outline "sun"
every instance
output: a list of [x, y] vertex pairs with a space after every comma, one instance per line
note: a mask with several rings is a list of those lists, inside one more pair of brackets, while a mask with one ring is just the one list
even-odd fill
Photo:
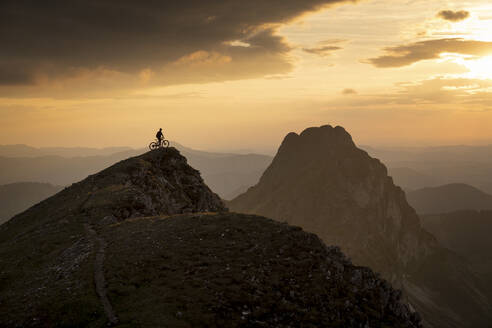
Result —
[[[452, 23], [446, 22], [442, 22], [435, 28], [429, 32], [437, 38], [457, 38], [470, 41], [488, 42], [492, 42], [492, 18], [489, 14], [492, 10], [492, 5], [487, 4], [470, 9], [471, 17], [460, 22]], [[462, 54], [460, 53], [440, 53], [440, 59], [444, 62], [450, 62], [455, 63], [465, 68], [468, 72], [456, 75], [451, 73], [449, 76], [474, 79], [487, 79], [492, 80], [492, 52], [479, 56]]]
[[450, 62], [455, 63], [465, 68], [466, 72], [459, 74], [450, 74], [449, 77], [454, 77], [474, 79], [488, 79], [492, 80], [492, 55], [480, 56], [466, 55], [454, 53], [442, 53], [440, 56], [440, 62]]
[[466, 75], [472, 78], [487, 79], [492, 79], [492, 56], [488, 56], [475, 59], [466, 59], [461, 61], [461, 64], [466, 67], [470, 71]]

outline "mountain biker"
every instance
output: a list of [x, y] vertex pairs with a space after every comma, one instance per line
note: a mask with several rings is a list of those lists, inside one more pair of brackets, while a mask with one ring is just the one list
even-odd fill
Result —
[[162, 142], [163, 137], [162, 128], [160, 128], [156, 135], [157, 140], [158, 139], [160, 145]]

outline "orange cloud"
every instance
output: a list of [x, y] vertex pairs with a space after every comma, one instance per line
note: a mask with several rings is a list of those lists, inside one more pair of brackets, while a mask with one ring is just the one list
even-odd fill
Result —
[[422, 41], [405, 45], [385, 48], [386, 55], [368, 59], [364, 61], [378, 67], [382, 68], [395, 67], [403, 67], [423, 60], [436, 59], [440, 58], [440, 55], [444, 53], [454, 53], [466, 55], [483, 56], [492, 53], [492, 42], [469, 40], [458, 38], [441, 39]]
[[230, 56], [226, 56], [214, 51], [211, 52], [203, 50], [199, 50], [187, 55], [180, 57], [176, 62], [175, 60], [174, 65], [200, 65], [221, 64], [225, 64], [229, 63], [233, 60]]
[[323, 47], [309, 48], [303, 48], [303, 51], [309, 53], [319, 55], [319, 56], [324, 57], [331, 55], [332, 52], [343, 49], [342, 47], [336, 46], [321, 46]]

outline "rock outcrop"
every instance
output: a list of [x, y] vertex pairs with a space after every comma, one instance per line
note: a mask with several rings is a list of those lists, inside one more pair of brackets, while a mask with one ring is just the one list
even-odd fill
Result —
[[74, 185], [71, 193], [81, 194], [88, 189], [88, 197], [80, 208], [86, 212], [107, 210], [119, 220], [131, 217], [173, 214], [210, 211], [214, 212], [226, 210], [220, 198], [209, 189], [202, 180], [199, 172], [188, 165], [185, 157], [181, 156], [176, 148], [165, 148], [156, 150], [134, 158], [120, 162]]
[[0, 226], [0, 327], [101, 327], [107, 325], [127, 327], [291, 327], [293, 323], [308, 327], [421, 327], [419, 316], [400, 300], [401, 294], [367, 268], [355, 266], [335, 247], [326, 247], [314, 234], [258, 216], [229, 213], [220, 200], [203, 182], [200, 176], [174, 148], [155, 151], [123, 161], [68, 188], [33, 207]]
[[258, 214], [299, 226], [318, 235], [329, 245], [338, 245], [356, 264], [368, 266], [381, 274], [395, 286], [403, 289], [411, 304], [419, 311], [430, 327], [484, 327], [491, 319], [491, 308], [489, 302], [480, 290], [480, 283], [464, 262], [451, 252], [441, 247], [435, 238], [421, 227], [417, 214], [409, 205], [401, 188], [395, 186], [384, 165], [356, 147], [350, 135], [341, 127], [323, 126], [304, 130], [300, 135], [291, 133], [286, 136], [271, 165], [264, 173], [258, 184], [228, 203], [231, 209], [238, 212]]

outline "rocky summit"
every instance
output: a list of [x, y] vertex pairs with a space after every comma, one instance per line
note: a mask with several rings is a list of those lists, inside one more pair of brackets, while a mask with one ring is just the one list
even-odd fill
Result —
[[71, 195], [81, 195], [86, 196], [79, 208], [86, 213], [97, 214], [101, 212], [112, 215], [115, 219], [120, 220], [130, 217], [173, 214], [209, 211], [222, 211], [226, 210], [220, 198], [205, 185], [198, 171], [189, 166], [185, 157], [181, 156], [178, 150], [174, 148], [166, 148], [156, 150], [134, 158], [120, 162], [74, 185], [70, 189]]
[[455, 254], [441, 246], [433, 236], [422, 228], [415, 210], [407, 203], [404, 191], [394, 184], [384, 165], [356, 146], [348, 132], [341, 127], [323, 126], [307, 129], [300, 134], [291, 133], [286, 136], [280, 147], [276, 156], [257, 184], [228, 204], [233, 211], [262, 215], [302, 227], [308, 231], [315, 233], [329, 245], [339, 245], [355, 264], [367, 266], [380, 273], [395, 286], [404, 290], [405, 297], [419, 312], [429, 327], [487, 327], [492, 320], [492, 309], [490, 301], [484, 294], [482, 283], [463, 260]]
[[229, 213], [220, 200], [203, 182], [200, 176], [174, 148], [155, 151], [123, 161], [66, 189], [15, 217], [0, 227], [0, 327], [101, 327], [107, 325], [119, 327], [317, 327], [421, 327], [419, 316], [400, 300], [401, 294], [369, 269], [353, 265], [336, 247], [326, 247], [317, 237], [298, 228], [253, 215]]

